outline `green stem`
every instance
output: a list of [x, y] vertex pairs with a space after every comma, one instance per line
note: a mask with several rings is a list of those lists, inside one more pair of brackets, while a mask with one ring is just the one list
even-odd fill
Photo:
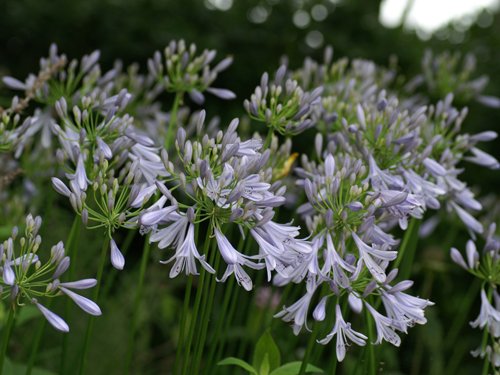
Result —
[[449, 333], [444, 342], [444, 347], [448, 348], [456, 345], [457, 339], [464, 324], [467, 320], [468, 314], [477, 294], [477, 292], [481, 284], [481, 279], [475, 278], [474, 282], [470, 286], [467, 293], [463, 299], [458, 311], [456, 312], [455, 317], [451, 326]]
[[[198, 343], [197, 355], [196, 356], [194, 371], [192, 373], [196, 375], [199, 374], [199, 370], [201, 363], [202, 355], [207, 333], [211, 313], [214, 299], [216, 284], [215, 276], [207, 274], [212, 279], [210, 287], [209, 297], [207, 310], [202, 321], [203, 326], [202, 327], [201, 337]], [[216, 252], [216, 259], [214, 269], [218, 269], [220, 261], [220, 254], [215, 247], [212, 252]]]
[[[182, 375], [186, 375], [189, 359], [194, 332], [197, 320], [197, 317], [203, 290], [204, 283], [206, 270], [202, 266], [199, 279], [199, 283], [194, 305], [188, 337], [185, 348], [185, 351], [181, 373]], [[209, 248], [210, 240], [210, 228], [207, 228], [207, 233], [205, 241], [205, 246], [204, 254], [207, 254]]]
[[217, 324], [212, 342], [210, 346], [210, 351], [208, 357], [208, 361], [204, 372], [206, 373], [211, 371], [211, 369], [214, 359], [215, 354], [218, 347], [218, 341], [222, 330], [223, 324], [226, 320], [226, 314], [229, 306], [229, 302], [232, 296], [232, 292], [235, 282], [235, 278], [231, 278], [228, 282], [227, 290], [226, 290], [220, 313], [219, 314], [217, 320]]
[[[35, 334], [35, 337], [31, 351], [29, 360], [26, 372], [26, 375], [30, 375], [32, 371], [35, 362], [38, 349], [41, 338], [42, 337], [44, 328], [46, 323], [46, 319], [42, 319]], [[66, 242], [66, 249], [69, 250], [73, 247], [73, 241], [76, 232], [80, 222], [80, 217], [76, 216], [74, 220], [71, 228], [70, 233]], [[47, 301], [45, 307], [50, 309], [51, 304], [53, 299], [52, 298]], [[63, 336], [63, 346], [65, 340], [67, 335]], [[71, 266], [75, 263], [73, 262], [69, 265]], [[43, 222], [42, 227], [41, 232], [43, 229]], [[64, 345], [63, 347], [63, 354], [64, 352]]]
[[180, 101], [183, 95], [183, 92], [177, 92], [175, 96], [173, 107], [171, 113], [167, 135], [165, 143], [165, 149], [168, 151], [170, 144], [177, 117], [177, 112], [179, 107]]
[[300, 370], [299, 375], [304, 375], [306, 371], [307, 365], [308, 365], [310, 356], [318, 334], [318, 323], [316, 320], [313, 325], [312, 332], [310, 336], [309, 340]]
[[[208, 361], [205, 367], [204, 373], [212, 373], [211, 368], [214, 361], [220, 335], [225, 321], [230, 299], [235, 297], [232, 293], [235, 281], [235, 278], [231, 278], [227, 284], [227, 289], [225, 292], [224, 298], [221, 309], [218, 315], [217, 324], [215, 329], [215, 333], [210, 346], [210, 351], [208, 357]], [[237, 252], [242, 252], [244, 242], [243, 236], [239, 236], [239, 241], [237, 247]]]
[[262, 151], [264, 151], [268, 149], [270, 145], [272, 138], [272, 137], [274, 133], [274, 128], [272, 127], [270, 127], [269, 131], [266, 138], [266, 141], [263, 148], [262, 147]]
[[178, 367], [179, 365], [184, 342], [184, 333], [186, 326], [186, 322], [188, 313], [190, 297], [192, 288], [193, 275], [189, 275], [185, 293], [184, 303], [182, 312], [180, 330], [179, 332], [178, 343], [174, 365], [174, 368], [172, 373], [173, 375], [177, 374]]
[[[487, 345], [487, 344], [489, 333], [487, 327], [484, 327], [483, 339], [482, 342], [481, 347], [484, 351]], [[483, 375], [487, 375], [488, 374], [489, 364], [490, 364], [488, 355], [486, 355], [484, 361], [483, 371], [482, 373]], [[488, 289], [488, 301], [491, 303], [493, 287], [492, 289], [491, 285]]]
[[[374, 349], [374, 345], [372, 344], [368, 344], [369, 346], [369, 363], [370, 373], [371, 375], [375, 375], [376, 373], [376, 365]], [[365, 308], [366, 318], [367, 319], [369, 336], [371, 339], [374, 335], [372, 318], [368, 309]]]
[[151, 231], [149, 232], [145, 240], [143, 252], [140, 269], [140, 273], [139, 280], [133, 313], [132, 324], [130, 333], [130, 337], [128, 345], [126, 361], [124, 374], [128, 374], [132, 357], [134, 339], [136, 328], [139, 311], [142, 290], [145, 274], [148, 258], [149, 260], [150, 248], [150, 244], [149, 240]]
[[396, 260], [393, 267], [398, 268], [404, 258], [405, 262], [403, 263], [399, 272], [399, 278], [403, 280], [407, 280], [410, 275], [416, 248], [417, 248], [418, 237], [418, 233], [422, 220], [420, 219], [412, 218], [410, 221], [409, 226], [405, 234]]
[[10, 332], [13, 324], [14, 314], [14, 304], [13, 304], [9, 314], [8, 321], [5, 330], [0, 357], [0, 375], [3, 373], [5, 357], [9, 340]]
[[[69, 275], [68, 277], [69, 281], [73, 281], [76, 267], [76, 255], [78, 248], [78, 241], [80, 232], [81, 222], [79, 216], [76, 216], [70, 235], [71, 237], [71, 244], [67, 245], [66, 249], [70, 256], [71, 262], [70, 261]], [[65, 365], [67, 357], [68, 352], [68, 348], [69, 334], [65, 334], [63, 337], [62, 351], [60, 367], [60, 373], [63, 374], [65, 373]], [[72, 301], [70, 298], [66, 298], [65, 316], [65, 320], [69, 325], [72, 305]]]
[[[103, 245], [99, 267], [96, 279], [97, 279], [97, 284], [94, 288], [93, 301], [97, 303], [98, 298], [99, 294], [99, 288], [101, 283], [102, 275], [106, 258], [109, 238], [106, 235]], [[89, 318], [85, 340], [80, 371], [80, 375], [84, 375], [85, 371], [86, 361], [89, 349], [91, 335], [95, 316], [90, 316]]]

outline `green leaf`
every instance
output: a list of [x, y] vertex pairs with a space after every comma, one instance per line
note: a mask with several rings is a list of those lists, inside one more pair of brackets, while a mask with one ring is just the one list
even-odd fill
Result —
[[[12, 362], [6, 357], [5, 359], [3, 373], [11, 375], [25, 375], [27, 368], [27, 364], [17, 363]], [[48, 370], [43, 369], [39, 367], [33, 367], [31, 374], [34, 375], [56, 375], [56, 373]]]
[[280, 366], [281, 360], [280, 352], [276, 344], [268, 330], [261, 336], [261, 337], [257, 343], [255, 349], [253, 363], [253, 367], [257, 369], [260, 368], [266, 354], [268, 354], [269, 364], [269, 371], [271, 372]]
[[[269, 375], [295, 375], [299, 374], [302, 363], [301, 361], [295, 361], [297, 362], [292, 362], [284, 365], [278, 368]], [[322, 373], [325, 372], [321, 369], [317, 367], [307, 363], [306, 372], [317, 372]]]
[[268, 375], [269, 373], [269, 357], [268, 353], [266, 353], [260, 367], [260, 375]]
[[34, 305], [28, 304], [30, 305], [22, 306], [20, 309], [15, 321], [15, 326], [20, 326], [32, 319], [42, 317], [42, 315], [36, 306]]
[[237, 358], [232, 357], [228, 357], [219, 362], [218, 365], [236, 365], [241, 367], [248, 371], [257, 375], [258, 375], [257, 371], [249, 364], [246, 362]]

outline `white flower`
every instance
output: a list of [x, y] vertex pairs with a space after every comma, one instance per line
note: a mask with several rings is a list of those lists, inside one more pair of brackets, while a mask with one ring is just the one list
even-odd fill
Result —
[[198, 276], [195, 260], [198, 260], [207, 271], [213, 274], [216, 272], [205, 260], [205, 255], [201, 256], [196, 247], [194, 237], [194, 231], [195, 225], [190, 223], [186, 237], [183, 243], [177, 248], [176, 253], [173, 257], [166, 261], [159, 261], [163, 264], [167, 264], [176, 258], [176, 261], [170, 272], [170, 276], [171, 278], [175, 277], [186, 268], [186, 275], [193, 274]]
[[367, 337], [360, 333], [352, 330], [350, 323], [346, 323], [343, 319], [340, 307], [337, 303], [336, 308], [336, 322], [334, 327], [330, 334], [328, 334], [326, 338], [317, 342], [324, 345], [330, 342], [334, 335], [337, 335], [337, 342], [336, 349], [337, 359], [340, 363], [345, 357], [346, 351], [346, 346], [350, 346], [347, 342], [346, 337], [356, 344], [360, 346], [365, 346], [366, 344]]

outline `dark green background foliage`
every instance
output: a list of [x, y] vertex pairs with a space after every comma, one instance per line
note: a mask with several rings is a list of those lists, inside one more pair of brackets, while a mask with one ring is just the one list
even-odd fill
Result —
[[[38, 59], [47, 54], [50, 43], [55, 42], [70, 59], [79, 58], [95, 49], [101, 49], [101, 66], [106, 72], [117, 58], [123, 59], [125, 66], [137, 60], [145, 73], [147, 61], [156, 49], [162, 51], [170, 40], [183, 38], [188, 43], [195, 42], [199, 49], [209, 48], [218, 50], [218, 61], [227, 55], [234, 55], [234, 64], [218, 77], [214, 87], [228, 88], [237, 94], [237, 100], [228, 102], [207, 96], [206, 110], [209, 118], [219, 114], [223, 124], [244, 114], [242, 103], [252, 92], [264, 71], [272, 72], [277, 69], [282, 55], [288, 55], [290, 69], [298, 68], [307, 54], [317, 60], [322, 59], [322, 49], [311, 49], [304, 41], [307, 33], [313, 29], [321, 31], [326, 43], [335, 48], [334, 59], [342, 57], [370, 59], [381, 65], [388, 65], [391, 56], [396, 54], [401, 82], [420, 73], [424, 49], [431, 48], [435, 55], [445, 50], [475, 53], [478, 61], [475, 79], [484, 73], [491, 78], [484, 95], [500, 96], [500, 18], [495, 14], [493, 24], [485, 29], [473, 23], [460, 44], [453, 44], [446, 38], [422, 41], [414, 34], [400, 28], [386, 29], [378, 23], [379, 1], [346, 1], [338, 5], [324, 1], [330, 12], [325, 22], [312, 21], [306, 29], [298, 29], [292, 22], [293, 13], [301, 6], [307, 10], [321, 1], [284, 0], [260, 3], [252, 0], [236, 0], [229, 11], [209, 10], [201, 0], [96, 0], [78, 1], [56, 0], [2, 0], [0, 4], [0, 75], [9, 75], [22, 79], [32, 72], [38, 72]], [[453, 223], [442, 221], [434, 236], [419, 243], [412, 274], [415, 283], [413, 294], [433, 300], [437, 306], [426, 309], [427, 325], [412, 328], [399, 349], [386, 344], [377, 348], [381, 374], [476, 374], [483, 364], [467, 353], [479, 346], [481, 334], [467, 324], [479, 314], [479, 285], [449, 259], [449, 246], [463, 249], [468, 238], [460, 222]], [[157, 261], [166, 258], [166, 253], [153, 249], [153, 258], [148, 267], [133, 368], [136, 374], [168, 374], [173, 362], [186, 277], [169, 279], [167, 269]], [[127, 265], [109, 291], [102, 317], [97, 319], [88, 370], [94, 374], [121, 374], [128, 336], [128, 326], [136, 288], [143, 239], [137, 235], [127, 257]], [[253, 303], [257, 290], [251, 293], [239, 289], [235, 318], [227, 333], [227, 346], [221, 357], [236, 356], [250, 362], [253, 347], [273, 318]], [[285, 322], [273, 321], [272, 333], [282, 354], [282, 363], [301, 359], [308, 339], [307, 333], [295, 338]], [[461, 103], [454, 101], [456, 106], [469, 105], [469, 113], [462, 131], [473, 133], [497, 129], [500, 122], [500, 110], [487, 108], [475, 102]], [[67, 236], [72, 220], [66, 199], [57, 199], [50, 212], [44, 243], [48, 246]], [[92, 277], [98, 261], [96, 253], [83, 251], [100, 247], [100, 233], [82, 231], [77, 276]], [[496, 172], [469, 164], [464, 176], [469, 185], [477, 186], [479, 196], [497, 192], [499, 179]], [[39, 320], [31, 319], [14, 330], [11, 360], [23, 362], [29, 354], [31, 336]], [[59, 365], [61, 334], [46, 328], [39, 362], [42, 367], [55, 370]], [[75, 310], [71, 330], [70, 339], [77, 349], [87, 321], [83, 313]], [[334, 354], [335, 342], [323, 348], [319, 344], [313, 353], [312, 363], [327, 370], [328, 361]], [[354, 374], [361, 350], [353, 345], [340, 369], [342, 374]], [[259, 3], [272, 12], [263, 24], [249, 22], [248, 12]], [[468, 315], [461, 313], [462, 302], [471, 284], [476, 297]], [[314, 131], [309, 131], [297, 142], [307, 153], [314, 137]], [[222, 285], [218, 290], [212, 324], [216, 324], [217, 311], [225, 291]], [[498, 142], [494, 141], [481, 147], [499, 158]], [[429, 93], [423, 85], [420, 90], [434, 102], [444, 93]], [[37, 214], [44, 214], [44, 202], [36, 202], [33, 208]], [[165, 94], [162, 110], [170, 111], [171, 98]], [[288, 221], [292, 213], [282, 210], [280, 222]], [[222, 367], [219, 374], [237, 373], [234, 368]], [[455, 32], [452, 24], [439, 35]], [[79, 354], [76, 350], [70, 357], [77, 363]], [[61, 303], [53, 309], [61, 312], [65, 305]], [[51, 189], [49, 181], [38, 189]], [[11, 92], [3, 91], [0, 96], [10, 96]], [[354, 327], [357, 317], [351, 317]]]

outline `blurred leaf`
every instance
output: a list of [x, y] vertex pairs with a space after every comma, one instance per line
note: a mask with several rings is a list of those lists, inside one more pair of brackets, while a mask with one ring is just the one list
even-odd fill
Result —
[[229, 357], [219, 362], [218, 365], [236, 365], [241, 367], [248, 371], [257, 375], [258, 375], [257, 371], [249, 364], [246, 362], [237, 358], [231, 357]]
[[[25, 375], [27, 368], [27, 364], [13, 363], [7, 358], [5, 358], [3, 373], [7, 375]], [[33, 367], [31, 374], [34, 375], [56, 375], [56, 373], [54, 372], [37, 367]]]
[[[278, 368], [269, 375], [295, 375], [299, 374], [302, 363], [301, 361], [295, 361], [297, 362], [292, 362], [284, 365]], [[325, 372], [321, 369], [317, 367], [307, 363], [306, 372], [317, 372], [322, 373]]]
[[33, 305], [27, 305], [21, 307], [15, 321], [16, 326], [20, 326], [32, 319], [37, 318], [41, 316], [40, 311]]
[[269, 373], [269, 357], [268, 353], [266, 353], [263, 360], [262, 361], [260, 367], [260, 375], [268, 375]]
[[261, 336], [261, 337], [257, 343], [255, 349], [253, 363], [253, 367], [257, 369], [261, 368], [261, 365], [265, 357], [266, 353], [268, 354], [269, 366], [269, 370], [271, 372], [280, 366], [281, 362], [281, 357], [279, 349], [276, 344], [268, 330]]

